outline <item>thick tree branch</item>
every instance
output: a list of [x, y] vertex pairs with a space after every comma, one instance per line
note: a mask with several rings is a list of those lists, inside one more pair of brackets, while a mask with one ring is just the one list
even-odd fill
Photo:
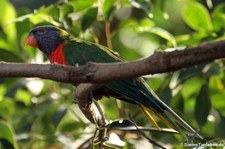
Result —
[[27, 64], [19, 63], [21, 64], [12, 63], [8, 63], [0, 62], [0, 77], [39, 77], [41, 78], [70, 83], [75, 83], [75, 84], [84, 82], [99, 83], [103, 83], [114, 80], [136, 77], [143, 75], [175, 71], [183, 68], [193, 66], [202, 62], [208, 62], [212, 61], [216, 59], [225, 58], [225, 41], [217, 41], [219, 42], [210, 43], [188, 48], [184, 50], [177, 50], [170, 52], [158, 52], [149, 57], [144, 59], [131, 62], [127, 62], [114, 64], [102, 64], [90, 63], [84, 66], [76, 67], [69, 66], [67, 67], [61, 65], [53, 64], [49, 65], [37, 64]]

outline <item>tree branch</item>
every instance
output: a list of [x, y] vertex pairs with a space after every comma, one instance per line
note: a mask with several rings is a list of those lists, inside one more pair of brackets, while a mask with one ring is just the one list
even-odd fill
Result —
[[93, 63], [89, 63], [86, 65], [78, 67], [58, 65], [56, 64], [40, 64], [8, 63], [0, 62], [0, 77], [37, 77], [45, 79], [49, 79], [62, 82], [73, 83], [77, 84], [85, 82], [94, 83], [105, 83], [109, 81], [129, 78], [136, 77], [143, 75], [170, 72], [178, 70], [182, 68], [193, 66], [200, 63], [204, 62], [208, 62], [212, 61], [216, 59], [225, 58], [225, 41], [216, 41], [218, 42], [208, 43], [193, 47], [190, 47], [184, 50], [177, 50], [170, 52], [158, 52], [149, 57], [144, 59], [131, 62], [117, 63], [109, 64]]

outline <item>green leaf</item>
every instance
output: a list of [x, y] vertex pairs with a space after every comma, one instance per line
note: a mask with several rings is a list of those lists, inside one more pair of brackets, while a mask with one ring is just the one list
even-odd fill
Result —
[[61, 105], [61, 107], [60, 105], [54, 113], [51, 119], [51, 121], [56, 128], [60, 122], [65, 115], [67, 111], [67, 107], [65, 105]]
[[178, 112], [182, 111], [183, 113], [184, 109], [184, 104], [185, 104], [183, 96], [179, 93], [174, 97], [173, 96], [173, 100], [171, 102], [171, 107], [173, 107], [175, 111], [180, 111]]
[[213, 26], [211, 21], [209, 12], [207, 10], [202, 4], [195, 2], [191, 2], [183, 8], [182, 15], [185, 22], [193, 29], [200, 32], [211, 32], [213, 30]]
[[103, 11], [105, 18], [106, 21], [110, 21], [112, 18], [114, 12], [116, 8], [115, 4], [114, 6], [114, 1], [110, 0], [105, 0], [103, 4]]
[[17, 55], [12, 51], [10, 51], [3, 49], [0, 48], [0, 54], [1, 52], [0, 57], [0, 61], [15, 62], [21, 62], [24, 60], [18, 55]]
[[[13, 114], [15, 111], [15, 105], [13, 101], [9, 98], [4, 97], [4, 100], [3, 98], [1, 102], [0, 100], [0, 117], [5, 119], [6, 120], [10, 119]], [[2, 98], [1, 96], [0, 98]]]
[[179, 73], [177, 78], [178, 80], [177, 79], [177, 84], [181, 83], [194, 76], [202, 73], [202, 71], [206, 64], [204, 63], [197, 65], [196, 66], [184, 69], [182, 69]]
[[177, 43], [176, 45], [176, 41], [174, 37], [174, 36], [167, 31], [161, 28], [157, 27], [153, 27], [151, 28], [147, 29], [149, 30], [145, 30], [151, 33], [155, 34], [162, 38], [166, 39], [166, 40], [170, 42], [168, 43], [171, 43], [173, 47], [176, 47]]
[[82, 19], [81, 26], [82, 24], [82, 29], [83, 31], [90, 27], [96, 19], [97, 13], [98, 13], [98, 9], [99, 8], [96, 7], [92, 8], [88, 9], [88, 10], [84, 15]]
[[132, 6], [136, 7], [136, 8], [144, 10], [150, 18], [152, 17], [151, 8], [151, 2], [147, 0], [129, 0], [129, 2], [130, 2]]
[[207, 65], [206, 65], [204, 69], [203, 70], [204, 75], [207, 79], [208, 78], [214, 75], [218, 75], [220, 72], [220, 68], [219, 64], [215, 63], [211, 63]]
[[[189, 79], [185, 81], [186, 82], [182, 84], [182, 88], [181, 92], [184, 99], [188, 102], [190, 102], [190, 98], [192, 98], [200, 89], [203, 83], [203, 79], [197, 77], [193, 77]], [[189, 106], [188, 108], [190, 108]]]
[[225, 19], [225, 4], [223, 3], [222, 3], [217, 6], [216, 7], [213, 12], [212, 14], [213, 18], [212, 16], [213, 27], [215, 31], [219, 31], [223, 29], [224, 29]]
[[2, 27], [5, 33], [7, 33], [8, 39], [11, 40], [15, 39], [16, 35], [16, 31], [15, 26], [13, 23], [11, 23], [16, 16], [16, 12], [12, 4], [11, 4], [6, 0], [1, 0], [1, 3], [0, 8], [2, 16], [1, 14], [0, 17], [0, 24]]
[[[25, 15], [29, 12], [25, 11], [20, 11], [19, 10], [18, 15], [22, 17], [17, 17], [17, 18], [13, 20], [15, 22], [17, 31], [17, 37], [20, 41], [21, 39], [23, 34], [27, 34], [27, 30], [29, 29], [31, 24], [29, 20], [29, 18], [28, 20], [30, 13], [29, 15]], [[24, 46], [24, 43], [23, 44]]]
[[72, 20], [69, 16], [69, 14], [73, 12], [74, 11], [72, 6], [70, 5], [62, 5], [64, 6], [60, 7], [60, 21], [63, 22], [61, 21], [66, 21], [67, 24], [71, 25], [72, 24]]
[[58, 7], [56, 6], [58, 5], [50, 5], [48, 9], [48, 13], [56, 20], [59, 20], [60, 11]]
[[60, 26], [60, 23], [56, 21], [50, 12], [52, 11], [52, 7], [54, 6], [45, 7], [43, 6], [38, 9], [39, 10], [34, 11], [34, 13], [33, 14], [29, 16], [30, 21], [34, 24], [38, 24], [44, 22], [44, 21], [54, 25], [56, 26]]
[[86, 1], [82, 0], [74, 0], [70, 1], [70, 4], [73, 6], [75, 11], [77, 12], [91, 7], [96, 1], [97, 0], [84, 0]]
[[172, 98], [172, 90], [168, 87], [170, 86], [167, 86], [165, 87], [161, 90], [160, 91], [158, 95], [159, 95], [160, 99], [161, 99], [168, 105], [169, 105]]
[[103, 106], [104, 104], [105, 109], [104, 107], [104, 112], [107, 113], [107, 117], [110, 119], [117, 119], [119, 116], [118, 104], [116, 100], [117, 99], [108, 99], [105, 97], [103, 97], [100, 102]]
[[204, 126], [205, 122], [206, 124], [207, 118], [211, 109], [211, 102], [209, 96], [208, 88], [207, 84], [204, 84], [201, 89], [197, 97], [195, 107], [195, 116], [197, 121], [200, 126]]
[[220, 3], [222, 4], [217, 5], [213, 11], [213, 14], [224, 14], [225, 12], [225, 4], [224, 3]]
[[[222, 115], [220, 115], [220, 121], [216, 127], [217, 136], [223, 138], [225, 137], [225, 128], [224, 130], [225, 122], [225, 117]], [[223, 142], [222, 142], [223, 144], [225, 143]]]
[[224, 87], [225, 89], [225, 83], [224, 83], [222, 78], [218, 76], [214, 76], [210, 77], [209, 83], [210, 91], [210, 96], [213, 107], [219, 110], [221, 110], [219, 111], [225, 115], [225, 104], [224, 100], [223, 100], [225, 96], [225, 92]]
[[17, 144], [14, 138], [14, 132], [11, 126], [7, 123], [3, 121], [0, 121], [0, 148], [2, 144], [3, 148], [12, 149], [14, 149], [18, 148]]
[[212, 20], [214, 31], [218, 32], [222, 30], [223, 28], [224, 30], [225, 18], [225, 14], [217, 14], [219, 15], [215, 15], [212, 19]]
[[29, 106], [31, 105], [32, 101], [31, 100], [32, 96], [31, 95], [28, 91], [20, 89], [16, 92], [16, 97], [15, 95], [16, 101], [19, 101], [23, 103], [24, 105]]

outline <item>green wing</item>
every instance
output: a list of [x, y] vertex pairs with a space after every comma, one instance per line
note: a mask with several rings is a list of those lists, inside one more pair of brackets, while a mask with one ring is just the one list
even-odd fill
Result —
[[[107, 63], [113, 63], [125, 61], [122, 58], [111, 50], [103, 46], [87, 42], [85, 41], [75, 40], [68, 43], [64, 46], [65, 58], [71, 66], [72, 65], [83, 65], [88, 62]], [[136, 78], [134, 79], [130, 79], [119, 81], [113, 81], [105, 85], [107, 87], [115, 92], [119, 93], [121, 95], [125, 96], [130, 100], [137, 103], [149, 106], [156, 109], [158, 112], [158, 110], [162, 111], [163, 109], [159, 106], [158, 105], [153, 94], [149, 91], [143, 83], [144, 81], [140, 78]]]

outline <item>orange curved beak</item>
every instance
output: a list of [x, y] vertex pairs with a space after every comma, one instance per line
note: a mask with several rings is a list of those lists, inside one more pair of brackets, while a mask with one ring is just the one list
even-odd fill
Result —
[[30, 46], [35, 48], [38, 47], [37, 41], [34, 36], [30, 35], [28, 36], [27, 37], [25, 41], [25, 46]]

